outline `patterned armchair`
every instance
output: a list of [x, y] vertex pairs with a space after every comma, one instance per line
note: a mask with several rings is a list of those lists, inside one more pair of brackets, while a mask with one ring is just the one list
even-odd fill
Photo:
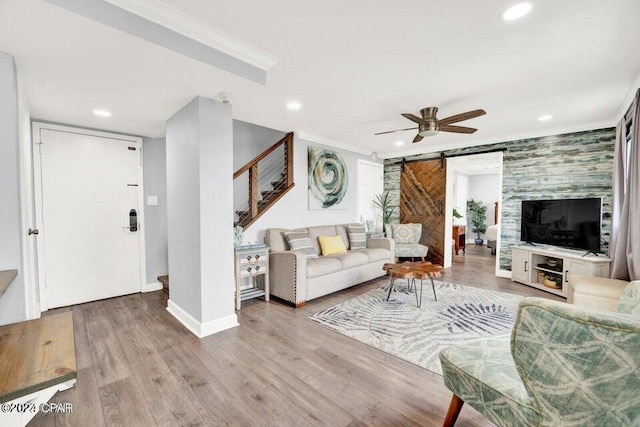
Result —
[[422, 233], [422, 224], [416, 223], [411, 223], [407, 224], [385, 224], [385, 233], [387, 238], [392, 238], [395, 242], [395, 257], [411, 257], [413, 262], [414, 257], [421, 258], [424, 262], [429, 249], [428, 247], [419, 243]]
[[614, 312], [595, 311], [565, 303], [536, 298], [526, 298], [521, 302], [511, 337], [490, 338], [471, 345], [445, 348], [440, 355], [445, 385], [454, 393], [444, 425], [450, 426], [454, 423], [465, 401], [499, 426], [623, 426], [640, 425], [640, 283], [632, 283], [626, 287]]

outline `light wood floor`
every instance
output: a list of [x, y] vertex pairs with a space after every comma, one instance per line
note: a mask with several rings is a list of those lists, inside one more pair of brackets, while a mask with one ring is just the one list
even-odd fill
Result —
[[[378, 279], [310, 302], [305, 308], [296, 309], [275, 301], [268, 303], [258, 300], [246, 302], [238, 313], [240, 326], [200, 340], [189, 332], [166, 311], [166, 296], [162, 291], [131, 295], [48, 312], [73, 311], [78, 371], [78, 382], [74, 388], [57, 394], [52, 401], [73, 403], [72, 414], [37, 415], [30, 425], [66, 425], [89, 426], [114, 425], [142, 426], [151, 425], [325, 425], [334, 426], [395, 425], [441, 426], [451, 396], [440, 376], [322, 327], [307, 320], [308, 316], [382, 284], [385, 279]], [[549, 294], [493, 276], [495, 258], [486, 247], [475, 247], [467, 246], [467, 254], [456, 256], [454, 266], [443, 280], [523, 295], [558, 298]], [[482, 426], [491, 424], [473, 409], [465, 405], [456, 426]]]

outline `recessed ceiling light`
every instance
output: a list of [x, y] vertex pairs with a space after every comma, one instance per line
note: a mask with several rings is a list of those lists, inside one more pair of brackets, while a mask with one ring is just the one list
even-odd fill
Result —
[[520, 2], [506, 8], [501, 14], [501, 18], [505, 21], [510, 21], [519, 19], [523, 17], [530, 12], [532, 8], [532, 4], [529, 2]]
[[301, 103], [296, 101], [291, 101], [287, 103], [287, 108], [290, 110], [300, 110], [301, 108]]
[[547, 115], [542, 115], [538, 117], [538, 121], [548, 121], [552, 119], [553, 117], [552, 115], [546, 114]]
[[404, 144], [404, 141], [396, 141], [395, 144], [396, 146], [400, 146]]
[[104, 110], [100, 110], [96, 109], [92, 112], [96, 115], [102, 117], [109, 117], [113, 114], [111, 112]]

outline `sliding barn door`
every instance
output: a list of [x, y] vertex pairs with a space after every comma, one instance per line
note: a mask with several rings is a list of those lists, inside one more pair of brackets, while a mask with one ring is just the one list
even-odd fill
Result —
[[446, 160], [429, 160], [404, 164], [404, 170], [401, 174], [401, 188], [400, 223], [421, 223], [423, 227], [420, 243], [429, 247], [428, 260], [443, 266], [444, 258], [445, 218], [446, 207], [445, 202], [446, 180]]

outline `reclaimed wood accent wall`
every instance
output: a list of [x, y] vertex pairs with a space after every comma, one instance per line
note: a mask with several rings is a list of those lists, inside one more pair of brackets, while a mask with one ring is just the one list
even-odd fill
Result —
[[427, 258], [433, 263], [442, 265], [444, 260], [445, 211], [446, 175], [446, 162], [443, 166], [439, 160], [426, 161], [407, 164], [404, 172], [401, 173], [401, 182], [400, 223], [422, 223], [422, 231], [420, 243], [429, 247]]
[[[521, 201], [531, 199], [546, 199], [599, 197], [603, 198], [603, 209], [602, 252], [608, 253], [611, 226], [613, 155], [615, 139], [615, 128], [607, 128], [597, 130], [504, 142], [483, 146], [444, 151], [445, 155], [469, 153], [485, 150], [507, 148], [503, 156], [503, 193], [500, 205], [501, 229], [501, 242], [498, 250], [500, 258], [500, 269], [511, 270], [511, 245], [520, 243], [520, 219]], [[392, 164], [401, 160], [401, 158], [385, 159], [384, 186], [395, 206], [400, 206], [400, 188], [401, 166]], [[419, 155], [407, 156], [405, 160], [416, 160], [422, 158], [434, 158], [434, 153]], [[396, 209], [392, 222], [399, 222], [400, 209]]]

